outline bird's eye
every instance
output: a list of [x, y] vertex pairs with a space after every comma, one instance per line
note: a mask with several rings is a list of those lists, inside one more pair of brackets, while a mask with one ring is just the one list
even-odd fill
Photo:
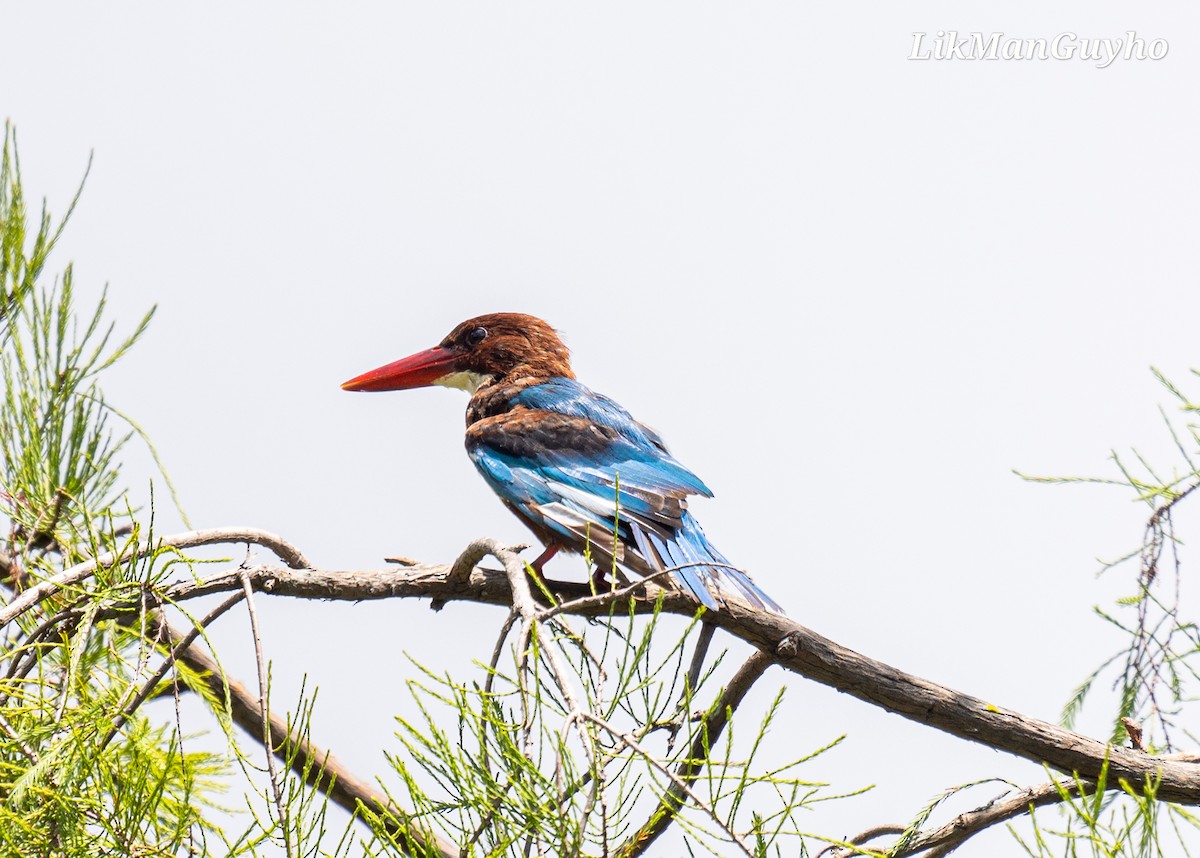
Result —
[[476, 346], [488, 336], [488, 331], [482, 327], [477, 327], [469, 332], [466, 337], [466, 342], [468, 346], [472, 347]]

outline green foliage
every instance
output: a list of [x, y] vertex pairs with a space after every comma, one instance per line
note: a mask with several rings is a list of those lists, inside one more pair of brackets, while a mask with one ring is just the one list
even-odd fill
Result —
[[5, 383], [0, 408], [0, 477], [2, 512], [10, 522], [9, 553], [15, 557], [30, 557], [35, 565], [51, 552], [69, 562], [78, 558], [70, 553], [77, 544], [94, 548], [100, 533], [87, 525], [90, 517], [119, 516], [118, 466], [114, 458], [129, 436], [114, 437], [96, 376], [121, 358], [146, 329], [154, 310], [147, 313], [129, 336], [112, 346], [113, 325], [104, 323], [104, 296], [81, 327], [75, 314], [73, 272], [68, 264], [59, 284], [45, 290], [37, 280], [67, 220], [55, 226], [44, 206], [36, 233], [29, 237], [16, 153], [7, 129], [0, 171], [0, 293], [4, 313], [0, 325], [0, 369]]
[[[1154, 375], [1178, 404], [1181, 420], [1159, 410], [1177, 458], [1167, 471], [1134, 449], [1127, 457], [1114, 451], [1111, 455], [1118, 477], [1030, 478], [1040, 482], [1096, 484], [1123, 488], [1149, 510], [1140, 546], [1101, 567], [1104, 574], [1132, 571], [1130, 592], [1118, 598], [1112, 608], [1094, 607], [1095, 615], [1120, 634], [1124, 642], [1086, 677], [1069, 697], [1061, 715], [1065, 726], [1074, 727], [1083, 708], [1096, 697], [1096, 689], [1112, 688], [1113, 695], [1102, 697], [1112, 723], [1111, 743], [1131, 741], [1153, 753], [1176, 751], [1183, 736], [1194, 744], [1198, 738], [1189, 726], [1195, 719], [1197, 667], [1200, 654], [1200, 629], [1183, 597], [1181, 544], [1175, 522], [1177, 512], [1200, 489], [1200, 426], [1193, 420], [1200, 407], [1194, 397], [1155, 368]], [[1029, 855], [1162, 856], [1163, 833], [1185, 848], [1197, 838], [1197, 817], [1178, 805], [1157, 802], [1153, 783], [1137, 787], [1121, 782], [1119, 791], [1105, 791], [1103, 783], [1081, 790], [1088, 795], [1064, 801], [1064, 827], [1047, 828], [1034, 814], [1032, 838], [1019, 838]]]
[[[0, 855], [172, 855], [201, 849], [210, 830], [202, 815], [224, 765], [207, 752], [187, 750], [179, 730], [125, 710], [157, 649], [142, 632], [101, 616], [103, 608], [141, 590], [154, 574], [152, 561], [119, 563], [102, 569], [84, 586], [67, 587], [42, 610], [27, 613], [5, 628], [0, 660]], [[6, 128], [0, 167], [0, 371], [4, 379], [0, 405], [0, 522], [7, 532], [0, 553], [0, 574], [15, 592], [90, 557], [121, 546], [139, 534], [123, 496], [116, 457], [127, 437], [114, 435], [97, 377], [125, 354], [144, 331], [152, 311], [121, 341], [104, 318], [104, 297], [91, 313], [78, 316], [72, 268], [68, 265], [55, 285], [44, 286], [47, 261], [67, 221], [54, 222], [44, 205], [35, 226], [29, 223], [13, 132]]]
[[[1173, 845], [1181, 845], [1185, 853], [1200, 832], [1200, 825], [1189, 809], [1161, 802], [1156, 797], [1157, 783], [1152, 780], [1138, 786], [1122, 781], [1114, 790], [1103, 772], [1101, 777], [1094, 785], [1080, 781], [1055, 781], [1061, 802], [1054, 823], [1045, 823], [1043, 813], [1031, 810], [1029, 832], [1023, 833], [1010, 826], [1015, 839], [1030, 858], [1083, 858], [1163, 858], [1174, 854]], [[1163, 815], [1169, 816], [1169, 826], [1164, 824]]]
[[1167, 473], [1135, 450], [1127, 457], [1113, 451], [1111, 458], [1120, 477], [1070, 478], [1037, 478], [1040, 482], [1097, 484], [1125, 488], [1149, 510], [1140, 546], [1101, 567], [1104, 574], [1132, 569], [1131, 590], [1110, 608], [1094, 607], [1095, 614], [1124, 638], [1122, 646], [1098, 665], [1073, 692], [1063, 710], [1062, 722], [1070, 728], [1097, 687], [1112, 686], [1111, 741], [1120, 742], [1128, 737], [1127, 720], [1143, 729], [1142, 744], [1151, 751], [1175, 750], [1180, 736], [1196, 741], [1186, 716], [1196, 697], [1197, 659], [1200, 654], [1200, 628], [1183, 599], [1181, 541], [1175, 530], [1175, 513], [1200, 489], [1200, 426], [1191, 418], [1200, 408], [1185, 390], [1154, 369], [1155, 376], [1175, 400], [1185, 420], [1172, 419], [1165, 411], [1159, 410], [1177, 457]]
[[[15, 134], [6, 122], [3, 150], [0, 160], [0, 319], [8, 319], [36, 289], [38, 278], [78, 199], [78, 194], [58, 227], [54, 229], [48, 210], [43, 206], [37, 230], [30, 245], [27, 230], [28, 225], [25, 199], [20, 180], [20, 168], [15, 143]], [[0, 346], [5, 345], [12, 329], [0, 326]]]
[[[668, 851], [736, 854], [744, 846], [753, 855], [795, 854], [803, 846], [797, 814], [833, 796], [825, 784], [798, 777], [800, 767], [841, 741], [837, 739], [802, 758], [785, 763], [759, 761], [759, 752], [783, 702], [781, 691], [749, 737], [727, 734], [710, 742], [708, 717], [688, 717], [719, 668], [715, 662], [695, 689], [684, 688], [687, 636], [672, 634], [657, 614], [649, 619], [616, 613], [576, 631], [560, 616], [508, 648], [509, 669], [480, 664], [482, 681], [464, 682], [417, 667], [423, 678], [408, 681], [422, 717], [417, 721], [399, 719], [398, 737], [404, 752], [388, 757], [404, 788], [397, 802], [415, 811], [415, 818], [459, 844], [468, 844], [467, 855], [639, 855], [638, 831], [656, 809], [670, 815], [681, 833]], [[689, 764], [699, 771], [690, 784], [693, 800], [671, 800], [681, 770]], [[552, 648], [569, 666], [573, 692], [566, 695], [550, 662]]]

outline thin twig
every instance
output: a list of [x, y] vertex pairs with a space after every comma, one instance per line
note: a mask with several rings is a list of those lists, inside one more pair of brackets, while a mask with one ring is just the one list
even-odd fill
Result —
[[[68, 622], [75, 623], [83, 616], [83, 611], [67, 608], [43, 619], [39, 625], [32, 630], [21, 644], [12, 648], [9, 653], [19, 649], [28, 651], [36, 647], [40, 639], [48, 635], [55, 625]], [[10, 679], [17, 677], [19, 672], [19, 659], [15, 659], [11, 662], [5, 678]], [[63, 634], [70, 634], [73, 629], [73, 625], [65, 630]], [[0, 698], [1, 702], [5, 698]]]
[[34, 748], [24, 741], [14, 728], [2, 714], [0, 714], [0, 729], [12, 738], [16, 743], [21, 752], [32, 764], [37, 765], [39, 761], [39, 756]]
[[[68, 658], [68, 664], [63, 670], [63, 680], [61, 693], [54, 714], [54, 723], [60, 724], [65, 713], [70, 696], [77, 660], [73, 655]], [[86, 649], [87, 643], [96, 620], [96, 610], [90, 606], [83, 614], [84, 625], [78, 634], [79, 643], [76, 652], [81, 653]]]
[[[119, 711], [123, 710], [134, 693], [137, 680], [143, 676], [155, 651], [157, 641], [149, 641], [147, 625], [150, 616], [149, 593], [143, 588], [140, 593], [139, 627], [137, 631], [139, 655], [136, 668], [130, 678], [128, 687], [121, 698], [113, 708]], [[151, 697], [156, 696], [160, 693], [157, 689], [151, 692]], [[178, 734], [182, 738], [182, 729]], [[177, 689], [177, 682], [172, 685]]]
[[634, 736], [610, 725], [606, 720], [589, 712], [582, 712], [581, 717], [597, 725], [622, 742], [652, 766], [664, 774], [672, 782], [672, 787], [688, 798], [711, 818], [725, 833], [728, 838], [741, 849], [744, 854], [754, 858], [754, 854], [740, 836], [729, 827], [716, 811], [691, 789], [688, 783], [639, 744]]
[[[492, 692], [500, 658], [503, 651], [503, 646], [512, 628], [520, 616], [518, 611], [514, 608], [508, 614], [499, 634], [490, 659], [483, 689], [484, 696], [483, 701], [485, 706], [492, 706]], [[490, 769], [490, 760], [487, 742], [482, 742], [481, 747], [481, 765], [485, 771]], [[483, 822], [471, 841], [472, 843], [481, 835], [483, 828]]]
[[[364, 812], [377, 817], [382, 827], [408, 851], [421, 855], [435, 854], [443, 858], [458, 858], [459, 848], [421, 825], [410, 815], [356, 776], [328, 751], [300, 736], [292, 734], [288, 722], [281, 716], [269, 712], [270, 744], [276, 755], [310, 786], [322, 792], [337, 805], [352, 814]], [[219, 700], [229, 699], [231, 719], [257, 741], [261, 742], [261, 701], [241, 683], [226, 676], [214, 660], [193, 644], [180, 650], [179, 661], [191, 668], [214, 696]], [[166, 640], [177, 644], [186, 636], [171, 627], [160, 615], [154, 618], [156, 627], [161, 627]]]
[[[607, 812], [604, 802], [604, 792], [607, 782], [607, 759], [602, 761], [593, 758], [590, 772], [592, 779], [588, 795], [581, 810], [579, 828], [581, 838], [586, 830], [590, 817], [599, 801], [601, 805], [602, 824], [600, 829], [602, 841], [602, 857], [609, 858], [608, 835], [604, 822]], [[598, 657], [591, 651], [582, 635], [577, 635], [563, 624], [566, 629], [582, 652], [585, 660], [585, 665], [589, 659], [596, 668], [595, 679], [594, 706], [593, 710], [598, 716], [602, 712], [601, 707], [606, 699], [604, 683], [607, 677], [602, 657]]]
[[[119, 713], [100, 744], [101, 750], [108, 745], [134, 712], [152, 695], [162, 679], [175, 663], [203, 632], [213, 622], [244, 598], [244, 593], [234, 593], [214, 608], [185, 634], [180, 637], [153, 676], [146, 681], [139, 692]], [[156, 629], [156, 637], [160, 632]]]
[[242, 580], [254, 645], [259, 687], [259, 699], [262, 724], [262, 736], [274, 801], [278, 814], [286, 852], [288, 858], [294, 858], [290, 835], [290, 822], [282, 792], [282, 783], [275, 759], [274, 749], [271, 742], [270, 716], [268, 695], [269, 689], [266, 666], [253, 595], [253, 589], [248, 578], [243, 573]]
[[748, 657], [721, 692], [696, 729], [691, 747], [677, 769], [671, 786], [663, 795], [656, 809], [639, 830], [621, 845], [616, 854], [620, 858], [634, 858], [645, 853], [650, 846], [675, 820], [691, 792], [687, 787], [697, 779], [710, 757], [712, 748], [717, 742], [732, 716], [752, 686], [772, 664], [772, 658], [757, 650]]
[[[567, 711], [560, 732], [561, 736], [574, 727], [578, 735], [590, 769], [594, 770], [598, 764], [593, 739], [585, 728], [582, 719], [583, 707], [575, 692], [570, 676], [563, 666], [553, 645], [553, 636], [539, 633], [544, 626], [540, 616], [540, 610], [533, 598], [525, 563], [516, 553], [490, 539], [481, 539], [473, 542], [459, 558], [446, 579], [448, 586], [452, 580], [465, 587], [470, 578], [469, 569], [464, 575], [460, 566], [466, 562], [476, 563], [487, 553], [503, 563], [512, 595], [512, 610], [522, 618], [522, 631], [518, 645], [518, 682], [522, 711], [523, 753], [536, 765], [532, 752], [532, 714], [528, 705], [529, 691], [525, 676], [528, 669], [528, 652], [536, 639], [540, 657], [549, 667], [555, 683], [562, 695]], [[565, 795], [562, 751], [555, 758], [554, 780], [560, 797]], [[560, 741], [560, 747], [565, 747], [565, 738]], [[501, 638], [507, 635], [507, 625]], [[497, 643], [498, 650], [502, 641]]]
[[[55, 645], [45, 641], [54, 627], [60, 624], [66, 624], [62, 634], [68, 635], [73, 631], [74, 626], [83, 615], [82, 610], [69, 614], [63, 612], [46, 619], [33, 631], [23, 643], [6, 653], [11, 659], [8, 671], [5, 677], [6, 682], [0, 684], [0, 706], [7, 704], [11, 694], [17, 687], [40, 662], [36, 651], [42, 647], [51, 648]], [[10, 655], [19, 649], [14, 658]]]
[[644, 589], [646, 585], [683, 567], [672, 567], [651, 574], [619, 589], [562, 602], [541, 610], [538, 614], [538, 619], [542, 621], [548, 620], [562, 613], [577, 613], [604, 607], [622, 601], [640, 590]]

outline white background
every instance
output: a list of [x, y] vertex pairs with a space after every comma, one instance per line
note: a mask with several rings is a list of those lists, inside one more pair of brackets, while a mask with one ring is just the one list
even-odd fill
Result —
[[[807, 626], [890, 664], [1031, 715], [1054, 721], [1073, 687], [1120, 642], [1089, 610], [1133, 589], [1129, 571], [1095, 579], [1099, 563], [1138, 546], [1146, 510], [1120, 489], [1033, 486], [1012, 473], [1117, 476], [1109, 454], [1136, 446], [1169, 473], [1176, 461], [1156, 406], [1174, 404], [1148, 371], [1153, 364], [1185, 385], [1198, 356], [1198, 8], [1188, 4], [827, 4], [562, 4], [213, 4], [187, 9], [145, 4], [9, 4], [2, 13], [0, 112], [17, 125], [26, 188], [63, 212], [93, 149], [96, 164], [54, 267], [73, 259], [80, 296], [90, 303], [108, 282], [114, 315], [128, 326], [152, 303], [160, 309], [146, 340], [108, 378], [107, 395], [152, 433], [196, 526], [249, 525], [278, 531], [327, 568], [376, 567], [388, 553], [447, 563], [477, 535], [524, 542], [528, 535], [492, 496], [462, 452], [462, 394], [441, 390], [370, 396], [339, 391], [343, 379], [436, 342], [462, 318], [499, 309], [536, 313], [563, 331], [580, 378], [664, 433], [676, 454], [718, 493], [693, 507], [716, 544]], [[502, 612], [456, 605], [434, 615], [422, 604], [305, 605], [260, 599], [279, 700], [290, 701], [303, 673], [320, 689], [314, 735], [364, 776], [385, 775], [394, 714], [410, 712], [405, 654], [464, 677], [490, 649]], [[758, 703], [787, 683], [786, 717], [772, 734], [774, 756], [799, 755], [845, 732], [848, 742], [804, 771], [843, 790], [879, 783], [866, 797], [818, 808], [806, 828], [833, 836], [907, 818], [943, 788], [998, 773], [1026, 785], [1045, 779], [1040, 768], [936, 733], [776, 670], [760, 685]], [[952, 29], [1046, 39], [1068, 30], [1089, 38], [1166, 38], [1171, 50], [1163, 61], [908, 62], [913, 33]], [[252, 672], [243, 620], [228, 620], [226, 659], [249, 680]], [[144, 499], [152, 470], [144, 454], [126, 454], [134, 495]], [[1015, 855], [1019, 847], [1001, 831], [965, 854]], [[182, 529], [159, 484], [158, 531]], [[1103, 736], [1107, 711], [1095, 710], [1084, 726]], [[569, 557], [549, 567], [564, 578], [580, 571]]]

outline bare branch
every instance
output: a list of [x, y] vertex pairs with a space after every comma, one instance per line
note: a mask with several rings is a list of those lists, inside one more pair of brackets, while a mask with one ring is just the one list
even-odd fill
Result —
[[[1043, 764], [1085, 780], [1096, 780], [1106, 765], [1110, 783], [1125, 781], [1135, 786], [1159, 777], [1157, 796], [1161, 800], [1200, 805], [1200, 768], [1195, 757], [1159, 756], [1110, 745], [994, 705], [903, 672], [845, 648], [786, 618], [732, 603], [704, 618], [767, 653], [761, 658], [925, 725]], [[260, 566], [172, 584], [156, 591], [154, 595], [167, 603], [242, 589], [299, 598], [349, 600], [416, 598], [496, 604], [518, 612], [528, 629], [558, 612], [540, 607], [529, 588], [523, 560], [494, 541], [482, 540], [472, 546], [471, 555], [481, 548], [506, 564], [504, 572], [475, 567], [452, 574], [452, 566], [415, 565], [401, 569], [347, 572]], [[430, 843], [450, 856], [459, 852], [343, 770], [328, 753], [288, 736], [286, 723], [272, 715], [270, 743], [284, 760], [292, 748], [292, 768], [329, 794], [336, 803], [352, 811], [361, 806], [391, 820], [396, 835], [418, 851]], [[1055, 799], [1040, 788], [965, 815], [939, 830], [915, 836], [899, 855], [951, 848], [977, 831], [1024, 811], [1032, 802], [1049, 803]], [[110, 556], [75, 567], [18, 596], [0, 615], [0, 621], [11, 618], [55, 590], [83, 579], [97, 566], [117, 561]], [[601, 617], [612, 610], [612, 593], [597, 599], [587, 584], [549, 583], [557, 597], [577, 601], [562, 612]], [[630, 598], [629, 609], [642, 614], [658, 610], [692, 617], [697, 604], [685, 594], [663, 590], [654, 601]], [[233, 682], [229, 685], [237, 722], [254, 735], [262, 731], [262, 701]], [[182, 535], [177, 547], [244, 540], [255, 531], [235, 529]], [[214, 671], [208, 680], [222, 697], [226, 686], [202, 653], [188, 645], [179, 658], [202, 671]], [[559, 665], [549, 665], [563, 687], [569, 716], [595, 723], [596, 715], [582, 711]], [[133, 601], [101, 610], [94, 618], [134, 615], [138, 604]], [[671, 772], [671, 777], [687, 786], [686, 771]], [[676, 800], [691, 798], [688, 790], [675, 787]]]
[[902, 835], [907, 829], [904, 825], [879, 825], [866, 830], [855, 836], [846, 840], [833, 843], [817, 853], [816, 858], [824, 858], [828, 855], [832, 858], [851, 858], [851, 856], [863, 854], [859, 848], [875, 839], [886, 836]]
[[[1080, 789], [1076, 784], [1060, 785], [1050, 782], [1023, 791], [1012, 797], [963, 813], [947, 824], [931, 832], [919, 833], [901, 846], [894, 854], [894, 858], [915, 855], [927, 850], [936, 849], [943, 855], [962, 844], [971, 837], [994, 825], [1027, 813], [1033, 808], [1064, 801], [1063, 792], [1069, 795], [1077, 795]], [[1087, 782], [1086, 787], [1095, 786]]]
[[[929, 857], [948, 854], [972, 837], [993, 826], [1029, 812], [1033, 808], [1062, 802], [1068, 796], [1079, 795], [1080, 786], [1087, 788], [1095, 787], [1093, 782], [1062, 784], [1050, 782], [1021, 790], [1015, 795], [990, 802], [986, 805], [961, 814], [943, 826], [928, 832], [916, 832], [883, 851], [891, 858], [907, 858], [931, 850]], [[834, 858], [848, 858], [862, 853], [861, 847], [872, 840], [889, 835], [905, 833], [906, 829], [893, 826], [876, 826], [846, 841], [849, 846], [835, 845], [823, 850], [821, 855], [829, 854]]]
[[[465, 589], [469, 580], [472, 569], [489, 554], [495, 557], [495, 551], [504, 549], [496, 540], [488, 538], [479, 538], [469, 544], [452, 564], [446, 582], [447, 587], [453, 589]], [[407, 565], [419, 565], [414, 562]]]
[[183, 549], [215, 544], [248, 543], [260, 545], [271, 550], [292, 569], [310, 568], [310, 564], [300, 551], [275, 534], [253, 528], [218, 528], [209, 530], [195, 531], [160, 538], [147, 545], [135, 545], [120, 551], [107, 552], [94, 559], [73, 566], [24, 590], [0, 611], [0, 629], [5, 626], [22, 613], [54, 593], [85, 580], [98, 569], [148, 555], [164, 548]]
[[[1050, 782], [1018, 791], [1015, 795], [998, 798], [978, 808], [963, 813], [939, 828], [925, 832], [918, 831], [885, 850], [890, 858], [905, 858], [930, 850], [928, 858], [948, 854], [972, 837], [993, 826], [1029, 812], [1033, 808], [1056, 804], [1079, 795], [1081, 790], [1093, 790], [1096, 786], [1095, 781], [1073, 780], [1066, 782]], [[900, 834], [907, 830], [893, 826], [879, 826], [868, 830], [845, 842], [854, 846], [862, 846], [871, 840], [890, 834]], [[836, 858], [848, 858], [861, 852], [835, 845], [822, 851], [818, 856], [829, 854]], [[1197, 755], [1174, 754], [1161, 758], [1168, 761], [1197, 763]]]
[[[499, 634], [490, 659], [483, 689], [485, 699], [490, 699], [493, 690], [496, 673], [504, 645], [512, 628], [520, 617], [519, 612], [514, 608], [509, 612]], [[485, 741], [480, 747], [481, 761], [482, 767], [486, 770], [490, 770], [490, 761], [488, 745]], [[482, 834], [482, 822], [481, 826], [472, 839], [472, 843]]]

